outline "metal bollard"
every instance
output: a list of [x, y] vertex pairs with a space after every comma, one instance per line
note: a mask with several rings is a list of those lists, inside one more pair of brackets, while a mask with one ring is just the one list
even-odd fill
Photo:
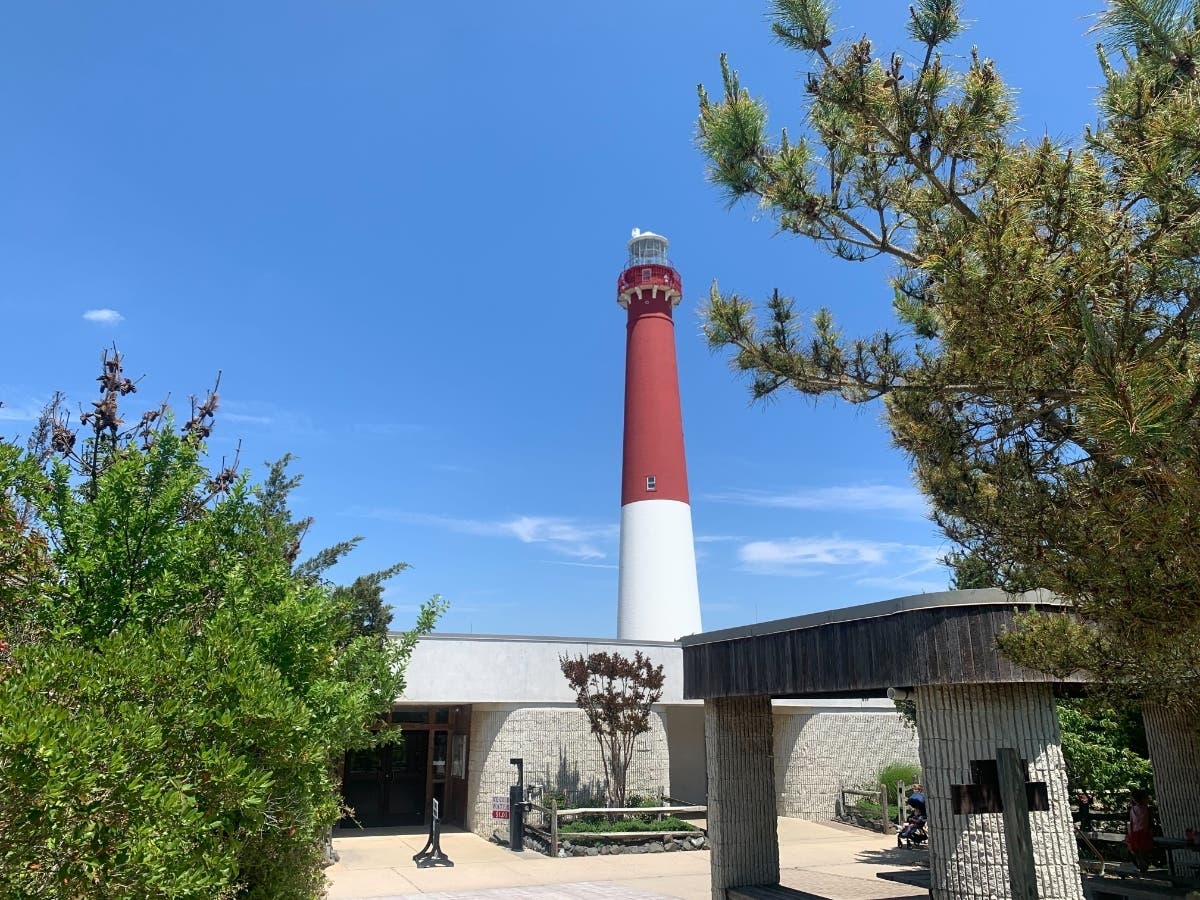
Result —
[[510, 786], [509, 797], [509, 810], [510, 850], [519, 852], [524, 850], [524, 814], [525, 808], [523, 774], [523, 758], [510, 758], [510, 763], [517, 767], [517, 784]]

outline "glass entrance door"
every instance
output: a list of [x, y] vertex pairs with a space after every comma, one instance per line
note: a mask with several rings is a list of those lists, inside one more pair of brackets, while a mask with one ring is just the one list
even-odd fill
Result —
[[382, 745], [371, 749], [348, 752], [344, 780], [344, 794], [347, 804], [354, 810], [354, 819], [363, 827], [378, 827], [423, 824], [425, 817], [426, 793], [430, 733], [424, 730], [405, 730], [401, 741]]
[[390, 773], [387, 786], [387, 799], [386, 824], [393, 825], [423, 824], [426, 793], [426, 778], [429, 755], [429, 736], [427, 731], [405, 731], [403, 742], [396, 744], [388, 745], [390, 752]]
[[402, 740], [367, 750], [346, 752], [343, 773], [343, 798], [354, 814], [344, 820], [345, 824], [357, 823], [363, 827], [377, 827], [426, 824], [431, 811], [431, 799], [438, 799], [443, 823], [464, 826], [466, 812], [470, 707], [409, 707], [395, 706], [389, 716], [389, 724], [402, 730]]

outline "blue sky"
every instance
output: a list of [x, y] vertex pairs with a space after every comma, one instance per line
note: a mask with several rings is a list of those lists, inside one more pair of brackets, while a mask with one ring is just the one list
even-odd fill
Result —
[[[334, 574], [341, 581], [403, 559], [414, 566], [387, 590], [401, 626], [424, 597], [440, 592], [452, 603], [441, 630], [603, 636], [615, 634], [624, 321], [613, 290], [632, 226], [667, 234], [686, 289], [675, 320], [704, 626], [716, 628], [943, 588], [949, 577], [936, 561], [946, 549], [880, 419], [880, 409], [784, 398], [751, 407], [745, 387], [702, 342], [696, 308], [712, 281], [759, 299], [778, 286], [807, 310], [829, 304], [850, 333], [890, 323], [887, 265], [837, 262], [802, 240], [780, 237], [749, 208], [725, 209], [693, 144], [697, 81], [719, 90], [718, 54], [726, 50], [751, 92], [768, 100], [774, 126], [798, 126], [805, 60], [772, 42], [763, 4], [726, 2], [437, 4], [369, 2], [46, 3], [10, 5], [0, 40], [0, 172], [0, 319], [6, 358], [0, 373], [0, 433], [19, 436], [55, 388], [89, 402], [101, 349], [116, 342], [148, 405], [168, 394], [180, 404], [222, 373], [222, 409], [211, 450], [253, 467], [291, 451], [305, 479], [294, 506], [316, 517], [309, 550], [357, 533], [364, 543]], [[1096, 118], [1094, 38], [1084, 35], [1103, 0], [973, 2], [963, 55], [974, 41], [1017, 89], [1027, 136], [1071, 137]], [[906, 3], [851, 0], [836, 15], [844, 40], [869, 32], [883, 53], [902, 46]]]

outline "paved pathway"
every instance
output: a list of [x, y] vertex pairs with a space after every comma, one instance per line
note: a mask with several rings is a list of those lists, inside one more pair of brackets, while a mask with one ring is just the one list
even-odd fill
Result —
[[373, 900], [407, 900], [415, 896], [425, 900], [670, 900], [666, 896], [630, 889], [612, 882], [581, 882], [581, 883], [502, 888], [487, 890], [420, 894], [416, 895], [394, 895]]
[[[421, 900], [663, 900], [710, 900], [709, 851], [552, 859], [531, 851], [516, 853], [466, 832], [443, 831], [441, 846], [455, 866], [417, 869], [411, 858], [425, 843], [426, 834], [414, 828], [340, 833], [333, 840], [341, 861], [329, 869], [329, 900], [395, 900], [424, 894]], [[894, 839], [847, 826], [779, 819], [781, 883], [832, 900], [896, 900], [926, 896], [876, 877], [878, 871], [912, 867], [923, 855], [896, 849]]]

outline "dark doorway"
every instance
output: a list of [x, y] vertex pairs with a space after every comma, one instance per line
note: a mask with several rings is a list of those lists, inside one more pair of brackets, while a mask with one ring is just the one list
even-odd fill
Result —
[[400, 740], [371, 749], [346, 752], [343, 771], [343, 799], [353, 811], [342, 823], [367, 828], [426, 824], [430, 813], [432, 799], [438, 799], [444, 824], [465, 826], [468, 770], [467, 749], [470, 720], [470, 706], [454, 707], [394, 707], [389, 722], [402, 731]]
[[363, 827], [378, 827], [424, 824], [425, 816], [428, 757], [428, 734], [424, 731], [405, 731], [401, 741], [365, 750], [347, 752], [344, 786], [345, 801], [354, 811], [354, 819]]

